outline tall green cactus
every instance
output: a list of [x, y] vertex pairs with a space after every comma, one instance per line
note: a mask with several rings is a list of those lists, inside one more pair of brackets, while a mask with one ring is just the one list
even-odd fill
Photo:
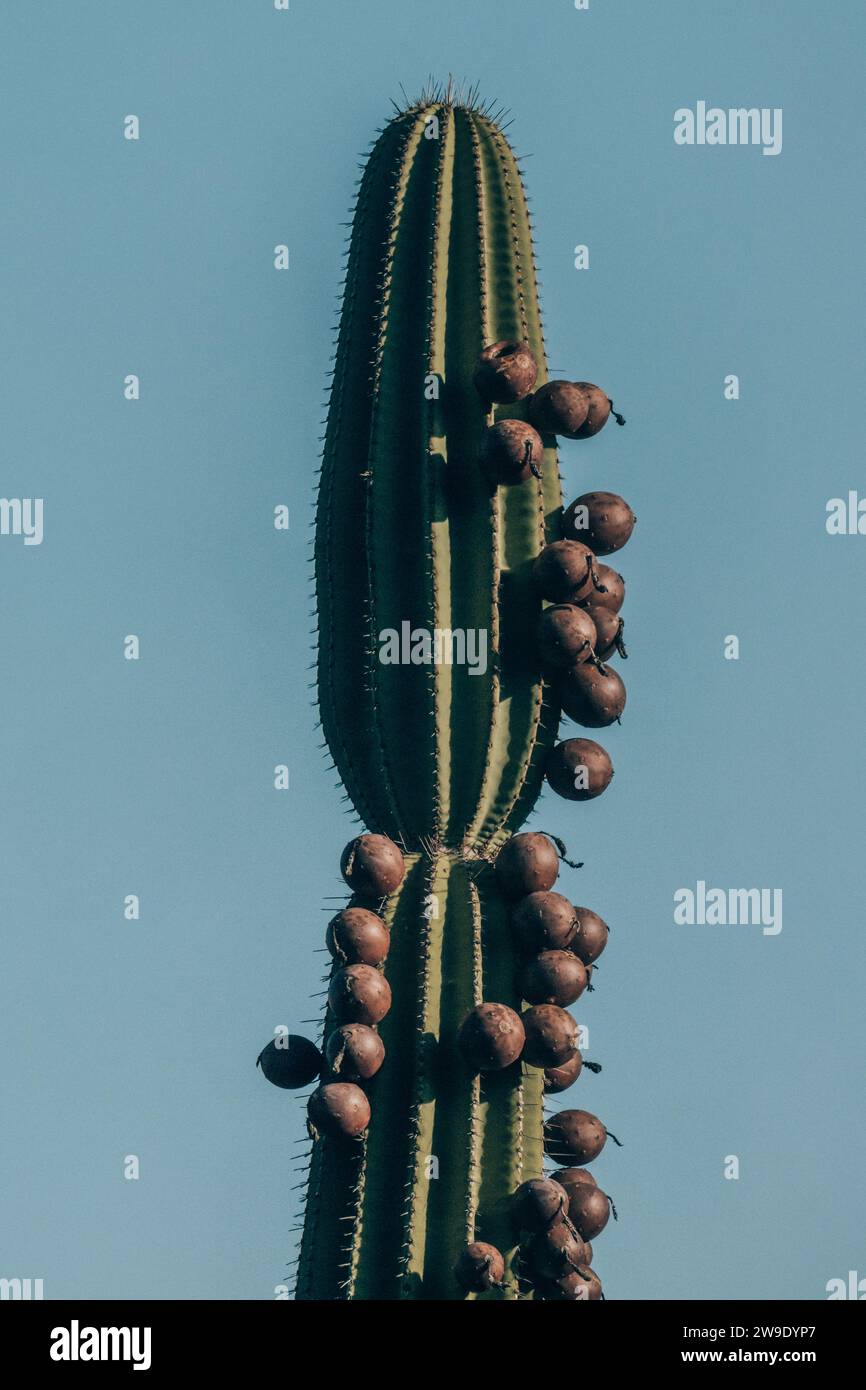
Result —
[[[363, 172], [353, 222], [321, 477], [316, 538], [316, 584], [319, 618], [318, 679], [323, 730], [348, 795], [369, 830], [388, 834], [406, 850], [407, 877], [387, 905], [392, 944], [386, 972], [395, 1002], [380, 1029], [388, 1057], [370, 1087], [373, 1116], [366, 1135], [353, 1146], [318, 1137], [314, 1143], [297, 1287], [301, 1299], [458, 1298], [453, 1265], [466, 1240], [484, 1239], [509, 1252], [507, 1277], [498, 1297], [521, 1297], [507, 1200], [521, 1181], [542, 1174], [542, 1073], [521, 1063], [500, 1074], [471, 1075], [456, 1053], [456, 1033], [469, 1008], [486, 998], [520, 1009], [516, 959], [490, 862], [502, 842], [527, 818], [540, 789], [545, 755], [555, 737], [559, 713], [542, 678], [534, 635], [541, 607], [529, 571], [545, 542], [558, 537], [561, 496], [555, 448], [546, 449], [541, 478], [492, 491], [477, 465], [480, 435], [495, 417], [522, 414], [522, 404], [488, 410], [471, 381], [481, 347], [501, 339], [526, 341], [539, 362], [539, 384], [547, 378], [529, 215], [516, 159], [501, 129], [487, 113], [447, 92], [403, 110], [380, 133]], [[415, 630], [487, 634], [487, 670], [445, 662], [390, 664], [381, 660], [382, 633]]]

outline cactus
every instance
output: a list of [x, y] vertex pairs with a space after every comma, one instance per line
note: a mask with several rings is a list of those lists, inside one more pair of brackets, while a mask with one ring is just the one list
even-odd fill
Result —
[[[388, 895], [365, 892], [352, 845], [342, 863], [354, 907], [381, 914], [391, 940], [378, 965], [335, 963], [323, 1042], [325, 1055], [343, 1055], [341, 1038], [326, 1042], [338, 1024], [377, 1022], [386, 1056], [367, 1086], [372, 1115], [362, 1134], [357, 1086], [336, 1084], [332, 1073], [312, 1099], [313, 1145], [296, 1287], [298, 1299], [527, 1298], [511, 1202], [518, 1187], [542, 1175], [544, 1151], [544, 1066], [561, 1058], [555, 1047], [538, 1043], [536, 1015], [563, 1011], [547, 1004], [531, 1010], [538, 1063], [512, 1062], [522, 1043], [520, 965], [509, 924], [510, 903], [492, 866], [498, 851], [526, 819], [539, 793], [560, 720], [554, 685], [544, 677], [536, 635], [542, 607], [532, 563], [560, 533], [562, 503], [555, 440], [528, 427], [525, 459], [510, 429], [481, 444], [497, 421], [527, 421], [527, 390], [547, 380], [530, 220], [517, 160], [491, 111], [456, 96], [449, 85], [398, 112], [377, 136], [360, 180], [350, 241], [321, 472], [315, 545], [319, 695], [323, 733], [348, 797], [369, 832], [394, 840], [403, 850], [406, 875]], [[461, 1029], [481, 1001], [496, 1001], [511, 1030], [501, 1061], [471, 1067], [460, 1051]], [[363, 1013], [377, 968], [387, 977], [393, 1005], [384, 1017]], [[452, 636], [476, 641], [474, 663], [449, 660]], [[554, 1038], [565, 1059], [574, 1048], [572, 1020]], [[513, 359], [490, 349], [501, 341], [515, 345]], [[485, 1040], [476, 1029], [473, 1043], [483, 1060]]]

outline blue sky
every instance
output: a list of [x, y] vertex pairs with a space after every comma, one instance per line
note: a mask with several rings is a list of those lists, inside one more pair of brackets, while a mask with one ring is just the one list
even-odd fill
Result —
[[[255, 1075], [254, 1057], [274, 1029], [318, 1014], [325, 912], [342, 898], [337, 859], [353, 828], [317, 749], [310, 677], [309, 522], [340, 262], [358, 156], [400, 92], [453, 71], [512, 108], [511, 139], [527, 160], [551, 368], [605, 384], [630, 424], [561, 451], [568, 495], [602, 487], [625, 494], [640, 521], [618, 564], [628, 580], [628, 717], [606, 737], [618, 774], [609, 794], [588, 808], [544, 795], [531, 824], [562, 834], [587, 868], [563, 871], [562, 890], [602, 912], [614, 929], [595, 993], [577, 1009], [604, 1073], [580, 1081], [582, 1099], [625, 1142], [596, 1165], [621, 1217], [597, 1242], [596, 1265], [611, 1297], [824, 1298], [826, 1281], [866, 1267], [862, 861], [864, 538], [825, 534], [826, 500], [866, 486], [857, 404], [862, 387], [863, 11], [847, 3], [595, 0], [581, 13], [568, 0], [378, 1], [296, 0], [281, 14], [266, 0], [67, 4], [5, 6], [0, 25], [0, 116], [4, 134], [2, 496], [44, 498], [44, 543], [0, 536], [2, 831], [2, 1276], [43, 1277], [46, 1297], [272, 1298], [292, 1251], [304, 1107]], [[676, 146], [673, 112], [697, 104], [783, 108], [783, 151]], [[783, 888], [784, 930], [674, 925], [673, 893], [702, 879], [712, 886]], [[290, 246], [291, 270], [273, 270], [274, 244]], [[123, 400], [126, 374], [141, 375], [141, 400]], [[141, 117], [140, 141], [121, 138], [127, 113]], [[288, 534], [270, 525], [276, 504], [290, 506]], [[290, 791], [273, 790], [274, 764], [290, 767]], [[124, 920], [124, 897], [140, 894], [140, 921]], [[725, 635], [740, 637], [740, 661], [722, 659]], [[122, 659], [128, 633], [141, 637], [140, 661]], [[590, 270], [573, 269], [575, 244], [590, 246]], [[140, 1180], [123, 1179], [125, 1155], [140, 1157]], [[740, 400], [723, 399], [727, 374], [740, 376]], [[728, 1154], [740, 1157], [739, 1181], [722, 1178]]]

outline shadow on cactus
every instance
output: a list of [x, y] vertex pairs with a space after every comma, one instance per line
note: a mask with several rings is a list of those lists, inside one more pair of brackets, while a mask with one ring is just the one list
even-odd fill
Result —
[[[607, 1221], [607, 1197], [542, 1180], [545, 1152], [558, 1161], [590, 1162], [608, 1133], [587, 1111], [544, 1117], [544, 1101], [599, 1066], [582, 1061], [571, 1005], [585, 991], [608, 934], [602, 918], [554, 891], [565, 849], [554, 836], [520, 831], [545, 782], [569, 800], [590, 800], [608, 787], [614, 770], [605, 750], [588, 738], [557, 740], [561, 693], [595, 728], [625, 704], [621, 678], [607, 675], [602, 659], [621, 648], [622, 580], [596, 559], [624, 545], [635, 518], [615, 494], [586, 494], [563, 514], [556, 434], [583, 441], [598, 433], [614, 409], [608, 395], [590, 383], [548, 381], [530, 222], [518, 161], [491, 111], [448, 85], [400, 111], [379, 133], [366, 160], [352, 225], [319, 489], [315, 550], [319, 696], [323, 733], [348, 796], [367, 830], [347, 846], [340, 866], [351, 897], [326, 930], [332, 965], [318, 1071], [310, 1077], [311, 1052], [295, 1047], [295, 1068], [269, 1060], [264, 1072], [281, 1086], [319, 1081], [307, 1102], [312, 1149], [296, 1290], [298, 1300], [600, 1298], [585, 1236]], [[383, 660], [383, 644], [397, 635], [401, 660]]]

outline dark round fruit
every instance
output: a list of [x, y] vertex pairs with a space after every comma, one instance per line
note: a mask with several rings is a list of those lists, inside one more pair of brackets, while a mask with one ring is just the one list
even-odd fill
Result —
[[587, 1261], [579, 1270], [571, 1270], [557, 1280], [546, 1282], [544, 1286], [544, 1298], [554, 1301], [600, 1301], [603, 1296], [601, 1283]]
[[550, 1004], [565, 1007], [575, 1002], [586, 988], [587, 980], [585, 965], [569, 950], [544, 950], [527, 962], [521, 972], [519, 981], [522, 997], [531, 1005]]
[[544, 609], [539, 622], [539, 644], [542, 660], [553, 666], [567, 668], [579, 662], [585, 662], [594, 656], [597, 638], [595, 625], [589, 613], [573, 604], [554, 604]]
[[473, 378], [476, 389], [485, 401], [491, 403], [513, 403], [526, 397], [533, 388], [537, 375], [537, 363], [528, 343], [500, 340], [484, 348], [476, 362]]
[[552, 603], [582, 603], [590, 598], [599, 596], [592, 576], [600, 573], [592, 551], [580, 542], [560, 539], [545, 546], [534, 561], [532, 572], [534, 585], [542, 598]]
[[614, 413], [618, 424], [624, 425], [625, 421], [622, 416], [616, 413], [613, 408], [613, 403], [602, 389], [590, 382], [577, 382], [573, 384], [582, 392], [587, 403], [587, 417], [575, 437], [581, 439], [592, 437], [603, 428], [611, 414]]
[[597, 1186], [596, 1180], [588, 1170], [580, 1167], [570, 1167], [558, 1170], [551, 1176], [569, 1193], [575, 1186], [582, 1185]]
[[[604, 564], [600, 563], [595, 565], [595, 574], [600, 586], [577, 597], [574, 601], [586, 606], [592, 617], [595, 607], [605, 608], [614, 613], [618, 613], [622, 607], [625, 599], [625, 582], [621, 574]], [[570, 544], [579, 544], [577, 541]]]
[[326, 945], [332, 956], [341, 964], [363, 964], [374, 966], [381, 964], [387, 957], [390, 944], [389, 930], [382, 918], [367, 909], [360, 907], [348, 907], [337, 913], [329, 922], [326, 933]]
[[329, 1005], [338, 1023], [361, 1023], [369, 1025], [378, 1023], [389, 1011], [392, 999], [390, 987], [383, 974], [371, 966], [357, 964], [342, 968], [333, 975], [328, 992]]
[[588, 601], [584, 609], [592, 619], [597, 631], [596, 655], [603, 663], [609, 660], [616, 654], [623, 658], [627, 657], [624, 641], [624, 621], [618, 613]]
[[519, 946], [527, 953], [535, 953], [549, 949], [564, 950], [569, 947], [577, 929], [576, 911], [569, 900], [559, 893], [546, 891], [537, 891], [529, 894], [518, 902], [512, 911], [511, 921]]
[[572, 439], [580, 437], [580, 431], [587, 422], [590, 402], [584, 390], [576, 383], [563, 380], [553, 380], [540, 387], [533, 395], [527, 406], [529, 418], [542, 434], [555, 434]]
[[566, 799], [580, 801], [592, 799], [605, 791], [613, 776], [613, 768], [609, 756], [601, 746], [592, 740], [581, 738], [571, 738], [556, 744], [549, 752], [545, 768], [546, 777], [553, 790]]
[[537, 1233], [563, 1221], [568, 1209], [568, 1194], [559, 1183], [550, 1178], [529, 1179], [518, 1187], [512, 1198], [512, 1207], [517, 1227], [523, 1231]]
[[525, 1036], [523, 1023], [514, 1010], [503, 1004], [491, 1002], [483, 1002], [475, 1007], [464, 1019], [458, 1035], [458, 1045], [467, 1064], [476, 1070], [483, 1071], [501, 1070], [517, 1060], [523, 1048]]
[[573, 1017], [559, 1006], [548, 1004], [538, 1004], [524, 1011], [521, 1018], [526, 1037], [523, 1053], [523, 1060], [530, 1065], [545, 1068], [559, 1066], [568, 1060], [578, 1048], [578, 1026]]
[[582, 1165], [591, 1162], [600, 1152], [606, 1142], [607, 1132], [599, 1119], [589, 1112], [574, 1109], [560, 1111], [545, 1123], [545, 1150], [554, 1160], [566, 1164], [572, 1161]]
[[611, 1199], [597, 1186], [583, 1183], [574, 1185], [568, 1190], [568, 1213], [571, 1221], [583, 1241], [595, 1239], [603, 1230], [609, 1221], [611, 1213]]
[[580, 1051], [576, 1051], [569, 1059], [560, 1066], [544, 1069], [544, 1091], [548, 1094], [557, 1094], [567, 1089], [578, 1079], [583, 1067], [583, 1059]]
[[483, 1292], [501, 1286], [504, 1279], [505, 1267], [503, 1256], [497, 1248], [487, 1243], [478, 1241], [469, 1244], [462, 1250], [455, 1267], [455, 1276], [460, 1287], [466, 1292]]
[[348, 844], [342, 853], [340, 868], [345, 881], [358, 896], [378, 899], [389, 895], [402, 883], [405, 873], [405, 863], [399, 847], [387, 836], [376, 834], [362, 834]]
[[568, 1222], [560, 1222], [533, 1236], [527, 1247], [527, 1259], [533, 1273], [539, 1278], [554, 1280], [585, 1264], [585, 1244]]
[[356, 1084], [345, 1082], [327, 1082], [316, 1089], [308, 1100], [308, 1121], [313, 1134], [334, 1137], [354, 1138], [361, 1134], [368, 1126], [371, 1116], [370, 1103], [364, 1091]]
[[608, 940], [609, 928], [602, 918], [592, 910], [577, 906], [574, 910], [578, 924], [574, 937], [570, 944], [570, 948], [587, 967], [596, 961], [604, 950]]
[[260, 1053], [257, 1062], [267, 1080], [278, 1087], [286, 1089], [297, 1089], [310, 1083], [320, 1075], [323, 1059], [319, 1048], [311, 1041], [303, 1036], [283, 1034], [271, 1040]]
[[342, 1025], [331, 1032], [326, 1042], [325, 1052], [328, 1064], [333, 1074], [343, 1080], [354, 1081], [368, 1080], [380, 1069], [385, 1056], [385, 1047], [379, 1034], [368, 1025], [356, 1023]]
[[531, 476], [540, 477], [543, 460], [543, 440], [532, 426], [518, 419], [504, 419], [487, 428], [482, 437], [479, 453], [479, 463], [485, 475], [492, 484], [506, 486], [519, 483]]
[[620, 675], [610, 666], [601, 670], [593, 663], [584, 662], [575, 664], [559, 678], [557, 685], [558, 697], [563, 710], [567, 716], [585, 727], [594, 728], [607, 727], [619, 719], [624, 710], [626, 702], [626, 689]]
[[570, 504], [562, 515], [562, 538], [578, 541], [589, 546], [597, 556], [610, 554], [622, 548], [630, 538], [636, 519], [630, 507], [621, 496], [605, 491], [584, 493]]
[[510, 837], [500, 850], [495, 862], [496, 879], [501, 892], [509, 898], [521, 898], [534, 892], [549, 890], [558, 876], [560, 860], [556, 847], [548, 836], [540, 832], [520, 832]]

